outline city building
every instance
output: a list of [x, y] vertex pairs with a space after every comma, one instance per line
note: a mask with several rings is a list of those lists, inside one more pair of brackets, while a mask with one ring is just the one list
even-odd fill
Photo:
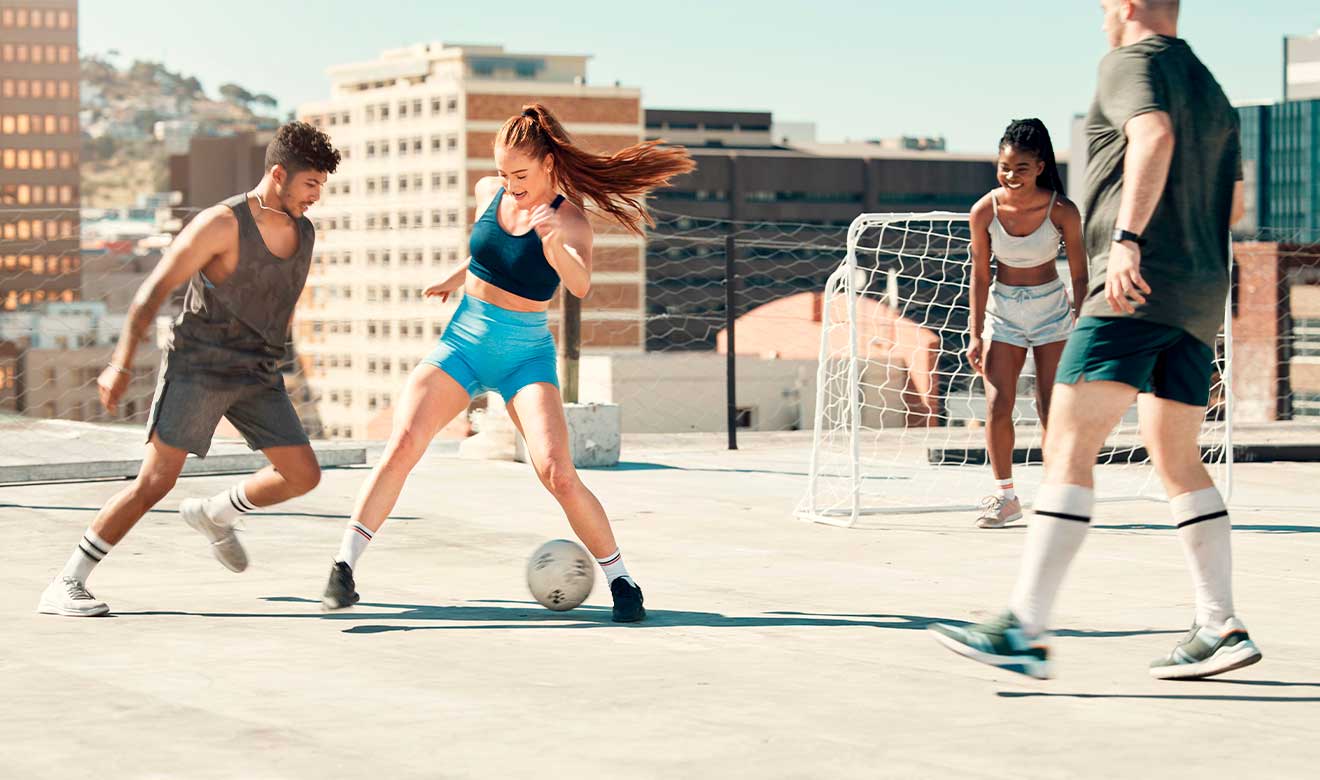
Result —
[[[594, 152], [610, 152], [641, 141], [642, 123], [639, 89], [588, 84], [585, 56], [506, 52], [502, 47], [432, 43], [385, 51], [375, 60], [330, 68], [331, 97], [299, 107], [297, 116], [326, 130], [345, 159], [311, 214], [318, 226], [317, 250], [306, 293], [295, 320], [296, 342], [328, 436], [380, 438], [388, 433], [392, 407], [411, 370], [433, 347], [456, 304], [423, 299], [422, 290], [445, 276], [467, 256], [468, 233], [476, 205], [471, 191], [478, 178], [496, 173], [492, 152], [495, 131], [527, 102], [542, 101], [560, 118], [577, 143]], [[643, 240], [597, 219], [593, 289], [581, 308], [583, 352], [640, 351], [643, 345]], [[551, 309], [552, 326], [557, 323], [557, 305]]]
[[1320, 241], [1320, 131], [1320, 98], [1238, 106], [1241, 132], [1247, 212], [1245, 220], [1234, 229], [1241, 236], [1259, 235], [1280, 240], [1309, 242]]
[[801, 142], [788, 146], [774, 144], [772, 115], [762, 112], [647, 111], [647, 138], [687, 145], [698, 163], [695, 171], [677, 180], [674, 187], [655, 192], [650, 203], [661, 220], [647, 238], [647, 350], [713, 350], [725, 317], [723, 233], [731, 220], [740, 222], [737, 272], [743, 280], [736, 295], [739, 314], [787, 296], [820, 290], [846, 250], [846, 228], [858, 214], [869, 212], [965, 211], [995, 184], [994, 153], [971, 155], [938, 151], [938, 139], [837, 143]]
[[55, 301], [73, 302], [79, 298], [79, 74], [77, 0], [73, 0], [0, 0], [0, 311], [12, 311]]
[[1320, 99], [1320, 30], [1308, 36], [1286, 36], [1283, 43], [1284, 49], [1284, 101], [1299, 100]]
[[103, 302], [78, 302], [74, 303], [47, 303], [21, 311], [0, 312], [0, 407], [30, 416], [85, 421], [107, 421], [143, 424], [148, 418], [160, 356], [154, 332], [147, 335], [135, 354], [130, 385], [115, 416], [106, 413], [100, 404], [96, 380], [109, 361], [126, 319], [124, 312], [111, 313]]

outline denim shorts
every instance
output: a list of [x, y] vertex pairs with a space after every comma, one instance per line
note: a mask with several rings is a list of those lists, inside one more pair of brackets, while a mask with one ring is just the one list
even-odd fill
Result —
[[992, 285], [986, 312], [985, 339], [1025, 348], [1065, 341], [1073, 327], [1072, 311], [1062, 278], [1044, 284], [1032, 286], [1010, 286], [996, 282]]
[[437, 346], [422, 362], [438, 367], [466, 389], [472, 397], [491, 390], [497, 391], [508, 403], [522, 388], [535, 383], [547, 383], [558, 387], [556, 345], [549, 329], [546, 312], [521, 312], [509, 310], [469, 295], [464, 295]]

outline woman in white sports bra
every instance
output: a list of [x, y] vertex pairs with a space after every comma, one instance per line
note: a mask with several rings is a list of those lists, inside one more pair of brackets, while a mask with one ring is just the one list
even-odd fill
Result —
[[[966, 354], [971, 366], [984, 377], [987, 400], [986, 443], [997, 492], [985, 498], [977, 524], [983, 528], [997, 528], [1022, 517], [1021, 504], [1011, 483], [1015, 435], [1013, 417], [1018, 382], [1030, 348], [1034, 353], [1039, 417], [1046, 421], [1056, 368], [1086, 291], [1087, 264], [1079, 209], [1065, 197], [1049, 133], [1039, 118], [1012, 121], [1001, 140], [996, 175], [1001, 186], [979, 200], [970, 213], [972, 266], [970, 337]], [[1066, 249], [1072, 288], [1072, 302], [1056, 268], [1061, 242]]]

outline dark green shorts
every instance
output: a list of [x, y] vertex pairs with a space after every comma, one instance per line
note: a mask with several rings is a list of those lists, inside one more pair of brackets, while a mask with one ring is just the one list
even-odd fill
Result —
[[1068, 339], [1056, 375], [1056, 383], [1073, 384], [1088, 381], [1115, 381], [1132, 386], [1142, 393], [1153, 393], [1158, 397], [1196, 406], [1208, 406], [1211, 380], [1215, 369], [1214, 352], [1210, 347], [1180, 328], [1132, 318], [1082, 317]]

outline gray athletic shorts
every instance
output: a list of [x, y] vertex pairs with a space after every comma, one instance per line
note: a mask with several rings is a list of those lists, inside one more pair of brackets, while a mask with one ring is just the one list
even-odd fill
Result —
[[281, 379], [280, 385], [216, 383], [187, 377], [164, 379], [158, 383], [147, 427], [147, 441], [155, 433], [167, 445], [204, 457], [209, 450], [214, 433], [222, 417], [226, 418], [242, 435], [251, 449], [258, 450], [279, 446], [307, 445], [309, 441]]

